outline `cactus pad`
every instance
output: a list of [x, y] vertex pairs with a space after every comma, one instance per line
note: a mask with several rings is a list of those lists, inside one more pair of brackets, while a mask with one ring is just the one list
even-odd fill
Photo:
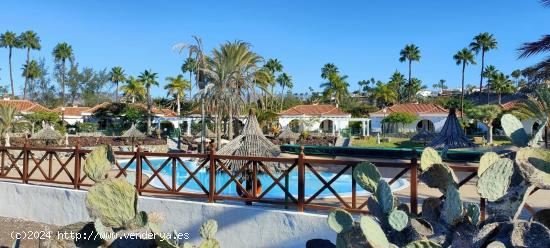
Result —
[[545, 149], [539, 148], [522, 148], [517, 152], [516, 157], [516, 162], [525, 177], [529, 182], [538, 187], [544, 189], [550, 189], [550, 151]]
[[449, 183], [456, 185], [457, 181], [456, 177], [452, 169], [447, 166], [448, 165], [442, 164], [434, 164], [430, 167], [420, 175], [419, 179], [429, 187], [434, 188], [438, 188], [441, 192], [445, 192], [446, 188]]
[[420, 165], [420, 170], [425, 171], [434, 164], [442, 164], [443, 162], [442, 158], [441, 157], [437, 151], [431, 147], [426, 147], [423, 151], [421, 156]]
[[420, 240], [409, 243], [404, 247], [406, 248], [441, 248], [442, 246], [429, 240]]
[[501, 118], [501, 124], [503, 129], [505, 133], [511, 140], [513, 145], [520, 147], [524, 147], [528, 145], [529, 141], [529, 137], [526, 132], [520, 120], [513, 115], [509, 114], [504, 114]]
[[385, 234], [380, 226], [372, 217], [366, 215], [361, 217], [360, 223], [360, 227], [363, 233], [367, 240], [368, 244], [372, 247], [383, 247], [385, 248], [391, 246]]
[[376, 193], [376, 197], [380, 207], [380, 210], [385, 214], [389, 214], [394, 207], [394, 198], [392, 194], [391, 189], [388, 183], [384, 180], [380, 180], [377, 189]]
[[353, 218], [350, 213], [344, 210], [340, 209], [336, 209], [336, 210], [331, 211], [328, 216], [328, 223], [329, 227], [335, 231], [336, 233], [340, 233], [348, 230], [352, 228], [353, 224]]
[[513, 161], [507, 158], [501, 158], [486, 169], [483, 173], [479, 178], [477, 184], [477, 190], [480, 195], [490, 201], [495, 201], [505, 195], [509, 187], [514, 170], [514, 166]]
[[433, 235], [434, 233], [432, 225], [426, 220], [421, 218], [414, 218], [410, 220], [410, 224], [413, 230], [420, 235], [424, 236], [425, 237]]
[[491, 165], [498, 161], [500, 158], [500, 157], [497, 153], [493, 152], [487, 152], [483, 154], [483, 155], [480, 159], [477, 175], [478, 173], [478, 176], [481, 176], [486, 169]]
[[463, 210], [462, 203], [459, 192], [457, 186], [453, 185], [454, 184], [449, 184], [445, 196], [445, 200], [443, 204], [443, 208], [441, 214], [442, 217], [445, 222], [450, 225], [454, 225], [458, 223], [461, 219]]
[[219, 248], [221, 247], [219, 241], [215, 239], [206, 239], [202, 241], [198, 247], [199, 248]]
[[480, 217], [480, 206], [474, 203], [468, 203], [466, 207], [466, 213], [467, 215], [470, 219], [472, 223], [472, 224], [476, 225], [479, 223]]
[[404, 211], [395, 209], [391, 211], [388, 217], [388, 222], [391, 227], [395, 230], [397, 231], [401, 231], [407, 227], [409, 223], [409, 218], [407, 214]]
[[96, 148], [88, 155], [84, 163], [83, 169], [86, 174], [89, 178], [95, 182], [98, 182], [105, 179], [107, 177], [107, 173], [111, 170], [112, 167], [115, 162], [115, 158], [111, 146], [105, 145]]
[[218, 225], [216, 221], [214, 220], [207, 220], [206, 222], [202, 224], [199, 231], [202, 238], [207, 239], [212, 239], [216, 233], [218, 228]]
[[359, 185], [364, 189], [372, 193], [376, 192], [377, 185], [381, 178], [381, 176], [378, 170], [375, 165], [371, 163], [363, 162], [358, 165], [353, 172], [353, 176]]
[[86, 205], [90, 216], [94, 219], [100, 218], [103, 224], [109, 227], [123, 227], [133, 222], [136, 215], [137, 194], [134, 187], [123, 179], [108, 179], [98, 183], [91, 187], [86, 197]]

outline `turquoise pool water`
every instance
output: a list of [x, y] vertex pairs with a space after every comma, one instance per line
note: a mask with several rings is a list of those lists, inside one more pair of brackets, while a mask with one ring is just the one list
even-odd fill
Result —
[[[352, 176], [343, 174], [330, 185], [341, 196], [351, 196], [352, 188]], [[305, 193], [306, 197], [311, 196], [324, 186], [317, 176], [306, 169], [305, 178]], [[297, 184], [298, 180], [297, 169], [293, 169], [289, 177], [289, 192], [297, 198], [298, 189]], [[181, 166], [179, 162], [176, 162], [176, 180], [178, 187], [189, 177], [189, 173]], [[161, 170], [160, 174], [168, 186], [171, 186], [172, 170], [172, 163], [170, 162]], [[285, 195], [283, 190], [277, 184], [264, 196], [267, 198], [275, 198], [282, 199]], [[207, 170], [203, 168], [194, 176], [208, 189], [209, 181], [209, 176]], [[181, 191], [204, 193], [194, 179], [191, 179]], [[218, 173], [216, 176], [216, 189], [218, 190], [231, 178], [225, 173]], [[399, 179], [391, 185], [392, 192], [409, 187], [409, 182], [404, 179]], [[261, 181], [263, 190], [265, 190], [275, 181], [267, 174], [258, 175], [259, 180]], [[237, 196], [236, 185], [234, 181], [222, 191], [223, 195]], [[155, 187], [161, 189], [168, 189], [156, 176], [150, 184]], [[319, 199], [336, 197], [329, 189], [325, 189], [317, 198]], [[163, 157], [158, 159], [149, 159], [156, 171], [165, 160]], [[337, 174], [328, 172], [319, 172], [321, 176], [327, 182], [333, 178]], [[198, 167], [194, 161], [183, 161], [192, 172]], [[144, 173], [150, 176], [152, 172], [151, 168], [143, 161], [142, 165]], [[357, 195], [368, 195], [369, 193], [357, 185]], [[129, 167], [130, 170], [135, 170], [135, 161]], [[129, 161], [119, 161], [122, 166]], [[284, 178], [280, 180], [280, 184], [284, 186]], [[274, 173], [275, 178], [280, 176]]]

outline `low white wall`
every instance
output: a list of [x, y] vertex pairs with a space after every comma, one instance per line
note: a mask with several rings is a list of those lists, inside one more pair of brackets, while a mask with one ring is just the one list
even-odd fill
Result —
[[[198, 232], [200, 225], [208, 219], [218, 220], [219, 230], [216, 236], [224, 247], [304, 247], [308, 239], [318, 238], [335, 240], [335, 233], [331, 231], [326, 223], [326, 215], [302, 213], [257, 207], [216, 204], [178, 200], [147, 197], [140, 197], [138, 209], [150, 212], [158, 212], [165, 215], [164, 231], [169, 232], [176, 230], [181, 233], [189, 233], [190, 241], [196, 243], [200, 240]], [[79, 221], [90, 220], [85, 205], [86, 191], [4, 182], [0, 182], [0, 216], [18, 218], [58, 225], [65, 225]]]

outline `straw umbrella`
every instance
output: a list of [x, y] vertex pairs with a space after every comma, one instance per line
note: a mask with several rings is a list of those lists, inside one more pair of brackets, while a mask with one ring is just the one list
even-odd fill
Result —
[[[280, 148], [265, 137], [255, 115], [255, 111], [251, 109], [247, 118], [246, 123], [240, 135], [236, 137], [219, 150], [217, 152], [218, 155], [251, 156], [256, 157], [278, 157], [281, 152]], [[237, 160], [227, 160], [222, 161], [227, 167], [235, 173], [239, 171], [244, 171], [243, 175], [246, 181], [246, 188], [248, 192], [252, 187], [251, 174], [252, 176], [252, 165], [247, 164], [249, 161]], [[277, 172], [281, 171], [282, 167], [276, 163], [265, 163], [266, 167], [271, 171]], [[257, 190], [261, 191], [261, 182], [257, 180], [258, 184], [256, 186]], [[247, 166], [246, 170], [243, 166]]]
[[431, 141], [428, 146], [432, 147], [436, 149], [443, 149], [445, 150], [459, 148], [475, 147], [476, 145], [467, 137], [462, 128], [456, 115], [456, 109], [451, 107], [449, 114], [443, 127], [441, 131], [437, 137]]
[[278, 139], [288, 143], [294, 142], [299, 139], [300, 134], [296, 133], [291, 130], [290, 126], [287, 126], [277, 137]]
[[57, 144], [60, 139], [63, 139], [63, 136], [58, 132], [51, 126], [46, 124], [43, 124], [43, 129], [32, 135], [30, 139], [33, 140], [42, 140], [44, 141], [46, 145], [52, 145]]
[[430, 132], [424, 128], [422, 129], [409, 140], [413, 141], [422, 142], [424, 143], [424, 146], [426, 146], [427, 142], [433, 140], [436, 136], [434, 133]]
[[[206, 126], [205, 129], [205, 137], [211, 139], [216, 139], [217, 137], [216, 133], [215, 133], [208, 128], [208, 126]], [[201, 136], [201, 132], [200, 132], [196, 134], [195, 137], [199, 137]]]
[[146, 136], [145, 134], [141, 132], [136, 128], [135, 124], [131, 124], [133, 125], [121, 135], [121, 137], [130, 138], [131, 138], [132, 146], [133, 148], [134, 144], [134, 141], [136, 138], [141, 139], [145, 138]]

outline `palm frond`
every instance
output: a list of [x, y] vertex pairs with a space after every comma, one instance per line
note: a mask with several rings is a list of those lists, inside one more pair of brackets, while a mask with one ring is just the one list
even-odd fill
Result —
[[[520, 53], [519, 58], [524, 58], [532, 56], [543, 52], [547, 52], [550, 51], [550, 35], [544, 35], [540, 40], [533, 42], [528, 42], [523, 44], [518, 50]], [[550, 0], [546, 1], [550, 4]]]

